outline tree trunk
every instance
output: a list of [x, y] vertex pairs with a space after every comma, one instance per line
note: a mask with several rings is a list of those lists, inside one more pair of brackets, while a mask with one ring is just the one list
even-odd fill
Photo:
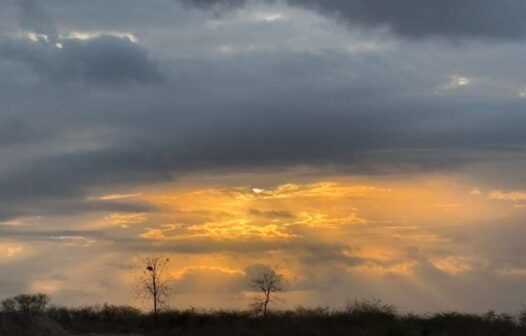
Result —
[[263, 316], [266, 316], [267, 312], [267, 307], [270, 300], [270, 293], [266, 292], [268, 293], [265, 293], [265, 300], [263, 304]]
[[154, 317], [154, 329], [156, 329], [157, 325], [157, 308], [158, 300], [157, 285], [157, 281], [155, 276], [156, 275], [152, 276], [153, 295]]
[[158, 300], [154, 299], [154, 329], [156, 329], [157, 325], [157, 301]]

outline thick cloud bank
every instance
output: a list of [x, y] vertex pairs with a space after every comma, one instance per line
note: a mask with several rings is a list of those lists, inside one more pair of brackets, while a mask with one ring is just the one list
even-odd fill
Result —
[[[526, 33], [526, 25], [524, 18], [526, 11], [526, 3], [520, 0], [504, 0], [496, 2], [492, 0], [446, 0], [442, 1], [422, 0], [406, 0], [402, 1], [380, 0], [286, 0], [291, 5], [303, 7], [315, 10], [327, 15], [333, 16], [354, 25], [359, 25], [370, 28], [387, 28], [402, 36], [413, 38], [427, 37], [468, 38], [523, 38]], [[184, 4], [202, 7], [229, 8], [246, 4], [247, 0], [181, 0]]]
[[14, 40], [6, 41], [0, 44], [0, 55], [7, 59], [24, 64], [41, 77], [55, 82], [71, 81], [92, 82], [112, 84], [131, 82], [144, 83], [151, 83], [158, 82], [161, 78], [160, 70], [157, 64], [149, 58], [146, 51], [125, 37], [117, 37], [104, 35], [84, 40], [75, 38], [67, 39], [55, 39], [53, 44], [46, 34], [36, 41], [25, 40]]

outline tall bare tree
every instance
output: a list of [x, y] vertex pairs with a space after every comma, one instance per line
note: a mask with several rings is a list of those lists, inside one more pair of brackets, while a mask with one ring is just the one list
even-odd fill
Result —
[[157, 318], [159, 309], [163, 307], [169, 294], [169, 275], [167, 272], [167, 267], [169, 262], [168, 258], [155, 257], [146, 257], [143, 262], [144, 269], [143, 270], [139, 281], [139, 296], [151, 300], [152, 304], [154, 321], [154, 329], [157, 325]]
[[276, 267], [267, 266], [263, 266], [250, 281], [250, 287], [254, 290], [259, 292], [259, 294], [252, 305], [255, 310], [263, 314], [264, 317], [267, 314], [269, 305], [274, 301], [280, 299], [277, 294], [286, 290], [287, 284], [286, 280], [283, 274], [279, 273]]

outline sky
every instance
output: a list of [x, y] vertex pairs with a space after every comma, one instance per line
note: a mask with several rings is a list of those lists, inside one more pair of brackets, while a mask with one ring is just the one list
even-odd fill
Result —
[[0, 298], [22, 292], [47, 292], [55, 303], [75, 306], [99, 303], [135, 304], [136, 279], [144, 256], [169, 256], [170, 307], [246, 309], [254, 296], [247, 284], [262, 265], [276, 266], [288, 279], [287, 293], [275, 309], [309, 306], [343, 307], [347, 300], [375, 297], [409, 312], [519, 310], [526, 304], [526, 98], [526, 2], [519, 0], [446, 0], [440, 1], [340, 0], [7, 0], [0, 2]]

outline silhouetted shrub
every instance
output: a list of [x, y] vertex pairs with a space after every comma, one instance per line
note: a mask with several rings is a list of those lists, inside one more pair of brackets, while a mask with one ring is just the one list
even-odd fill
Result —
[[519, 324], [521, 327], [526, 329], [526, 309], [525, 309], [520, 312], [519, 312], [518, 316], [518, 320]]
[[49, 296], [42, 293], [36, 294], [21, 294], [11, 298], [4, 299], [1, 304], [2, 308], [2, 311], [9, 313], [15, 313], [13, 312], [21, 313], [26, 315], [35, 314], [43, 314], [46, 308], [49, 303]]
[[359, 300], [347, 303], [345, 311], [350, 317], [357, 319], [361, 319], [376, 318], [394, 320], [397, 316], [397, 312], [394, 306], [382, 303], [380, 300], [373, 299], [369, 300]]
[[12, 313], [16, 311], [16, 301], [12, 298], [9, 298], [2, 300], [1, 304], [2, 308], [2, 312], [8, 313]]
[[104, 304], [101, 310], [102, 319], [107, 322], [120, 323], [124, 323], [136, 319], [140, 318], [142, 314], [140, 310], [136, 308], [129, 306], [120, 306], [114, 305]]
[[79, 332], [127, 332], [135, 330], [140, 330], [146, 318], [146, 314], [142, 312], [138, 309], [130, 306], [121, 306], [105, 304], [101, 306], [87, 306], [75, 308], [67, 308], [55, 306], [51, 306], [47, 311], [48, 316], [58, 322], [72, 330]]

